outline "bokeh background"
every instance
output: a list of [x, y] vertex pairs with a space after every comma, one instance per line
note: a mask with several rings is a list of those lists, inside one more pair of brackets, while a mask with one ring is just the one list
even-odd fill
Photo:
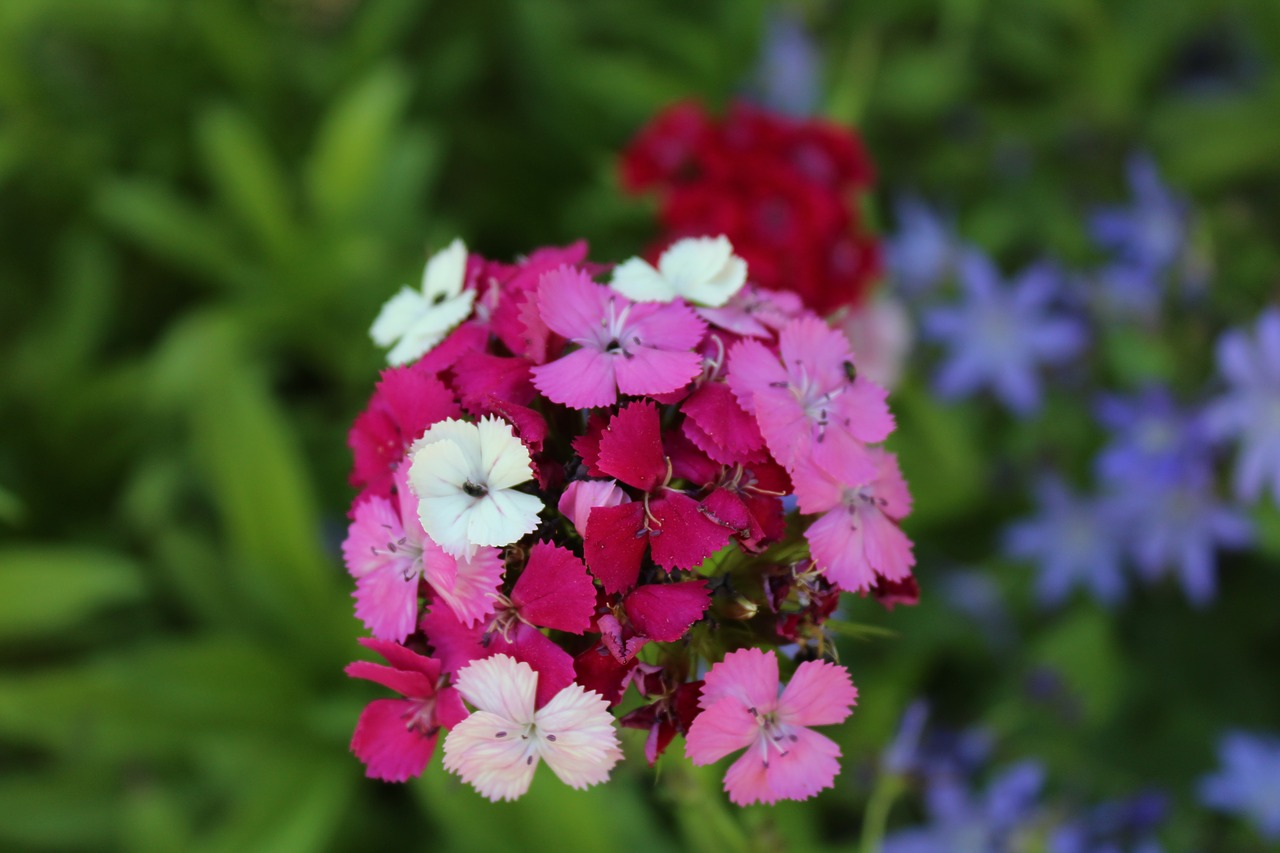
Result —
[[[1031, 431], [989, 408], [944, 404], [929, 394], [927, 349], [891, 400], [903, 427], [895, 445], [914, 491], [920, 606], [886, 611], [855, 601], [840, 655], [862, 691], [858, 712], [836, 733], [846, 756], [836, 789], [809, 803], [733, 811], [721, 800], [715, 773], [648, 771], [630, 731], [627, 761], [610, 784], [577, 794], [542, 772], [524, 801], [493, 807], [437, 767], [404, 787], [369, 781], [346, 747], [357, 713], [379, 690], [341, 674], [360, 650], [339, 550], [350, 495], [345, 433], [383, 365], [366, 332], [379, 306], [402, 283], [416, 280], [426, 253], [459, 233], [473, 249], [495, 258], [587, 237], [595, 259], [628, 257], [654, 237], [655, 203], [620, 192], [615, 157], [640, 126], [668, 102], [695, 97], [714, 107], [767, 92], [780, 71], [762, 60], [780, 15], [802, 22], [811, 37], [818, 113], [860, 130], [879, 172], [866, 212], [886, 233], [895, 230], [894, 200], [913, 193], [947, 209], [955, 230], [1011, 268], [1045, 254], [1082, 265], [1095, 256], [1082, 211], [1127, 198], [1126, 162], [1147, 151], [1195, 211], [1195, 239], [1210, 272], [1203, 297], [1172, 330], [1107, 338], [1107, 376], [1199, 384], [1212, 374], [1212, 340], [1223, 326], [1249, 322], [1280, 287], [1280, 5], [1271, 0], [861, 0], [854, 2], [490, 0], [456, 3], [393, 0], [7, 0], [0, 4], [0, 848], [18, 850], [724, 850], [856, 850], [884, 750], [910, 700], [928, 697], [936, 721], [994, 732], [1000, 756], [1042, 760], [1061, 802], [1089, 803], [1156, 785], [1174, 804], [1161, 837], [1169, 850], [1267, 850], [1251, 829], [1196, 808], [1196, 780], [1216, 767], [1216, 740], [1226, 728], [1279, 729], [1280, 529], [1271, 505], [1255, 508], [1256, 546], [1222, 559], [1219, 600], [1196, 608], [1171, 584], [1140, 591], [1118, 611], [1080, 596], [1048, 612], [1034, 602], [1031, 568], [998, 556], [1002, 527], [1030, 508], [1019, 483], [1048, 456], [1084, 477], [1091, 426], [1067, 393]], [[891, 808], [891, 827], [919, 820], [923, 807], [907, 795]]]

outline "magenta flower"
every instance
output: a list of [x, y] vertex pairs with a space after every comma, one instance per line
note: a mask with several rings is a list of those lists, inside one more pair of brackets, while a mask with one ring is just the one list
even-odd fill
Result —
[[886, 391], [855, 372], [853, 358], [844, 335], [812, 316], [790, 322], [780, 332], [778, 356], [759, 341], [748, 340], [737, 343], [730, 353], [727, 381], [743, 408], [754, 414], [769, 450], [777, 461], [792, 471], [800, 461], [812, 458], [819, 466], [855, 483], [872, 473], [865, 444], [884, 440], [895, 426], [885, 401]]
[[780, 683], [776, 653], [743, 648], [729, 654], [708, 672], [699, 702], [703, 710], [694, 720], [686, 739], [686, 754], [695, 765], [709, 765], [739, 750], [747, 751], [728, 768], [723, 784], [732, 802], [742, 806], [759, 802], [771, 804], [783, 799], [803, 800], [832, 785], [839, 768], [840, 749], [833, 741], [811, 730], [810, 726], [839, 724], [847, 718], [858, 694], [846, 669], [826, 661], [807, 661], [798, 667], [790, 683], [779, 693]]
[[693, 351], [703, 336], [706, 324], [683, 303], [633, 303], [627, 298], [593, 282], [588, 274], [566, 266], [544, 276], [538, 290], [538, 312], [548, 327], [579, 348], [556, 360], [532, 369], [534, 385], [554, 402], [580, 409], [613, 405], [620, 393], [632, 395], [661, 394], [677, 390], [694, 378], [701, 369], [701, 357]]
[[350, 478], [351, 484], [364, 489], [363, 495], [389, 496], [395, 471], [410, 445], [433, 424], [441, 420], [460, 417], [462, 413], [451, 392], [423, 361], [409, 366], [388, 368], [384, 370], [366, 409], [357, 417], [349, 434], [348, 443], [353, 452], [354, 464]]
[[530, 666], [505, 655], [497, 655], [471, 663], [458, 674], [457, 689], [478, 710], [454, 726], [446, 739], [444, 765], [491, 801], [517, 799], [527, 791], [540, 760], [545, 760], [559, 779], [577, 790], [605, 781], [621, 756], [613, 718], [603, 697], [574, 683], [559, 691], [548, 703], [535, 711], [535, 694], [539, 675]]
[[422, 773], [434, 750], [440, 728], [450, 729], [467, 716], [457, 690], [441, 686], [441, 666], [439, 661], [419, 655], [395, 643], [372, 639], [360, 639], [361, 644], [381, 655], [391, 667], [364, 661], [353, 662], [344, 669], [348, 676], [372, 681], [400, 693], [404, 699], [377, 699], [368, 705], [359, 717], [351, 743], [352, 752], [366, 765], [368, 777], [391, 782], [403, 782]]
[[803, 465], [795, 477], [795, 492], [801, 513], [826, 513], [809, 527], [805, 534], [815, 563], [821, 573], [843, 590], [867, 592], [877, 586], [879, 577], [891, 582], [906, 580], [915, 561], [911, 542], [898, 526], [898, 520], [910, 513], [911, 497], [893, 454], [878, 448], [868, 450], [875, 473], [860, 484], [843, 481], [815, 465]]

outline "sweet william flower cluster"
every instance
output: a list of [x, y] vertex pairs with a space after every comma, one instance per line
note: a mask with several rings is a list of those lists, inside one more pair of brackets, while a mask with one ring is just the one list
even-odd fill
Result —
[[[456, 241], [428, 262], [421, 289], [405, 288], [385, 305], [371, 331], [391, 363], [350, 433], [357, 496], [342, 552], [355, 584], [355, 613], [373, 636], [361, 642], [387, 661], [351, 663], [347, 674], [376, 682], [401, 697], [372, 701], [358, 720], [351, 747], [374, 778], [399, 782], [422, 773], [440, 741], [444, 766], [491, 800], [521, 797], [541, 762], [575, 789], [603, 782], [621, 757], [618, 725], [646, 731], [645, 756], [651, 764], [681, 734], [690, 760], [705, 765], [738, 753], [724, 777], [729, 798], [740, 804], [806, 798], [834, 784], [840, 749], [817, 729], [847, 718], [858, 695], [847, 669], [828, 660], [824, 626], [843, 591], [875, 595], [887, 604], [915, 601], [912, 546], [897, 524], [910, 510], [910, 497], [893, 455], [879, 446], [895, 426], [882, 389], [861, 375], [846, 341], [790, 294], [755, 287], [747, 264], [723, 235], [678, 240], [652, 264], [635, 258], [610, 268], [587, 262], [585, 244], [539, 250], [511, 265], [485, 260]], [[804, 659], [797, 667], [779, 648]]]

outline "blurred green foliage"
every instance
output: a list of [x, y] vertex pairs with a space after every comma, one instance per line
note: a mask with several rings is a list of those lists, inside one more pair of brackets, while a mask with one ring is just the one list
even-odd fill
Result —
[[[764, 1], [480, 0], [464, 3], [364, 0], [7, 0], [0, 4], [0, 841], [0, 849], [289, 850], [381, 849], [407, 844], [443, 850], [542, 849], [850, 849], [869, 788], [867, 763], [889, 738], [902, 706], [926, 687], [956, 697], [956, 718], [987, 712], [979, 697], [998, 697], [990, 718], [1021, 747], [1046, 753], [1066, 773], [1095, 774], [1103, 794], [1141, 784], [1143, 761], [1183, 783], [1209, 764], [1209, 743], [1196, 741], [1179, 760], [1153, 738], [1114, 752], [1175, 675], [1132, 664], [1173, 643], [1205, 674], [1215, 663], [1187, 637], [1170, 636], [1171, 615], [1149, 611], [1122, 630], [1083, 606], [1042, 627], [1026, 648], [993, 643], [931, 593], [930, 542], [953, 536], [976, 559], [991, 549], [971, 515], [973, 491], [993, 488], [975, 446], [986, 425], [958, 420], [916, 388], [902, 391], [899, 451], [917, 496], [925, 604], [911, 612], [855, 608], [859, 617], [894, 630], [843, 643], [864, 699], [841, 737], [847, 760], [838, 788], [816, 803], [727, 812], [714, 774], [664, 760], [658, 785], [636, 755], [608, 786], [576, 794], [541, 776], [525, 801], [491, 807], [437, 768], [405, 788], [367, 781], [345, 747], [358, 712], [378, 691], [342, 676], [358, 635], [338, 554], [347, 502], [345, 433], [381, 366], [366, 330], [379, 305], [400, 283], [416, 279], [426, 251], [457, 234], [493, 258], [587, 236], [597, 257], [622, 257], [644, 245], [651, 211], [617, 192], [612, 158], [638, 126], [669, 100], [693, 96], [721, 105], [741, 89], [759, 49]], [[963, 232], [1006, 257], [1088, 257], [1079, 215], [1083, 202], [1120, 197], [1123, 158], [1149, 147], [1202, 212], [1217, 268], [1212, 299], [1226, 311], [1247, 311], [1276, 286], [1280, 257], [1280, 6], [1270, 0], [1146, 2], [1139, 0], [863, 0], [804, 3], [829, 59], [830, 114], [862, 126], [886, 187], [921, 190], [964, 211]], [[1174, 694], [1190, 703], [1163, 727], [1171, 735], [1204, 729], [1199, 715], [1236, 707], [1231, 723], [1263, 725], [1268, 706], [1250, 684], [1222, 684], [1221, 702], [1189, 683]], [[1063, 720], [1017, 700], [1022, 680], [1039, 665], [1055, 667], [1079, 698], [1078, 749], [1062, 742]], [[1229, 652], [1246, 655], [1270, 628], [1251, 615]], [[1204, 617], [1197, 630], [1208, 633], [1229, 617]]]

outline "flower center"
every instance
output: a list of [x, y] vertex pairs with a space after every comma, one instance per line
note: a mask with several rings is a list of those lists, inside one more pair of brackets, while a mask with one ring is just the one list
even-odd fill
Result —
[[462, 488], [465, 494], [472, 498], [479, 499], [484, 497], [488, 494], [488, 490], [486, 486], [482, 484], [478, 484], [468, 480], [464, 484]]
[[791, 727], [778, 721], [775, 712], [761, 714], [753, 707], [748, 709], [757, 722], [759, 729], [757, 743], [763, 765], [768, 768], [771, 752], [776, 751], [780, 757], [787, 755], [789, 745], [799, 740], [798, 736], [791, 731]]
[[433, 734], [439, 729], [439, 725], [434, 722], [434, 714], [436, 702], [435, 697], [423, 698], [408, 698], [409, 708], [401, 717], [405, 722], [406, 730], [416, 730], [424, 736], [429, 736]]

